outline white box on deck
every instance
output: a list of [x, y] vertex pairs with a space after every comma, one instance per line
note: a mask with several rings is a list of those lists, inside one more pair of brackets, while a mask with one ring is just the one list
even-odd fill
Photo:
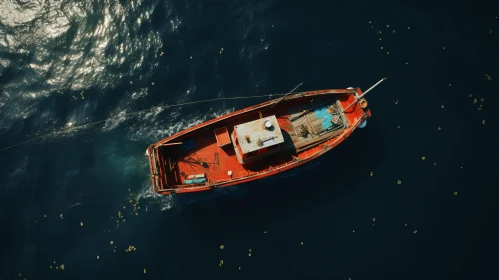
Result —
[[[253, 121], [241, 124], [235, 126], [236, 136], [243, 154], [245, 154], [265, 148], [273, 146], [284, 142], [284, 138], [276, 118], [275, 115], [263, 118]], [[271, 125], [269, 129], [265, 127], [265, 122]], [[249, 142], [245, 139], [249, 136]], [[261, 146], [260, 143], [260, 139], [261, 141]]]

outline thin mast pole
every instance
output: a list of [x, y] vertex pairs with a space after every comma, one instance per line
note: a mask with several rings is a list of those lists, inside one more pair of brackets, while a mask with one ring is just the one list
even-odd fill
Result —
[[271, 106], [271, 108], [278, 103], [283, 100], [286, 96], [290, 94], [299, 87], [303, 84], [303, 82], [298, 85], [288, 93], [286, 94], [280, 99]]
[[364, 96], [370, 91], [382, 82], [388, 78], [385, 78], [387, 77], [383, 78], [375, 84], [372, 86], [361, 95], [362, 96], [356, 97], [356, 100], [349, 105], [344, 109], [343, 108], [343, 112], [344, 112], [354, 104], [361, 98]]

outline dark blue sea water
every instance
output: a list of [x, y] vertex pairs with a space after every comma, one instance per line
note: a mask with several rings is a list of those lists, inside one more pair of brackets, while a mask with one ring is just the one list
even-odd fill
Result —
[[[55, 130], [60, 132], [0, 151], [0, 279], [424, 279], [497, 279], [498, 219], [498, 119], [495, 106], [499, 103], [499, 9], [496, 1], [354, 1], [148, 0], [0, 0], [0, 150]], [[373, 118], [336, 149], [309, 164], [276, 177], [221, 190], [190, 195], [158, 197], [151, 192], [148, 165], [144, 152], [148, 145], [199, 122], [269, 99], [263, 98], [227, 100], [147, 111], [136, 116], [129, 113], [154, 107], [207, 99], [285, 93], [303, 81], [302, 90], [358, 86], [365, 90], [384, 76], [389, 78], [367, 95]], [[61, 130], [100, 120], [106, 121], [82, 128]]]

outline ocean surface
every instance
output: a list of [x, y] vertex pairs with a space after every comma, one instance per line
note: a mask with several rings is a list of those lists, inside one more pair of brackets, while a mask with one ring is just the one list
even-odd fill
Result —
[[[496, 106], [499, 102], [499, 6], [497, 1], [411, 1], [181, 0], [0, 0], [0, 279], [342, 279], [347, 280], [390, 279], [498, 279], [498, 173], [498, 119]], [[286, 93], [303, 81], [299, 91], [333, 88], [360, 87], [365, 90], [385, 76], [389, 78], [366, 96], [372, 113], [365, 129], [358, 129], [336, 149], [308, 164], [272, 178], [212, 192], [175, 196], [153, 195], [145, 151], [148, 145], [188, 127], [235, 110], [265, 101], [270, 97], [222, 100], [180, 106], [155, 108], [200, 100]]]

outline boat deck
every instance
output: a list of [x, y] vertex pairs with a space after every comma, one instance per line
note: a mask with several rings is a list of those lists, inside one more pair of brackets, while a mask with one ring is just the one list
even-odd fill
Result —
[[[210, 184], [248, 176], [291, 161], [302, 148], [333, 134], [339, 134], [348, 126], [348, 122], [343, 113], [339, 113], [340, 103], [336, 98], [329, 96], [328, 97], [303, 104], [293, 106], [292, 102], [273, 110], [262, 110], [235, 117], [215, 125], [209, 126], [184, 137], [174, 142], [183, 142], [180, 144], [161, 147], [168, 185], [184, 185], [186, 176], [203, 175], [206, 179], [206, 183]], [[232, 143], [220, 148], [215, 131], [227, 131], [230, 136], [236, 125], [260, 118], [275, 115], [284, 138], [284, 143], [277, 148], [279, 152], [261, 161], [244, 166], [239, 163]], [[307, 135], [303, 135], [303, 128], [307, 131]]]

